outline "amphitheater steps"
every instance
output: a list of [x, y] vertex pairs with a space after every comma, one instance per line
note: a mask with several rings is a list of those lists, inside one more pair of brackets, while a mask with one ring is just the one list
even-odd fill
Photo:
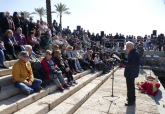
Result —
[[48, 112], [48, 111], [52, 109], [66, 99], [77, 91], [82, 88], [91, 81], [103, 72], [98, 72], [94, 74], [93, 73], [91, 74], [86, 75], [83, 77], [77, 80], [78, 84], [74, 86], [70, 87], [70, 89], [67, 89], [63, 92], [59, 92], [61, 91], [57, 90], [54, 92], [41, 99], [39, 99], [39, 100], [16, 112], [13, 114], [24, 114], [28, 111], [29, 114], [44, 114]]
[[[53, 83], [50, 83], [52, 84], [48, 86], [39, 92], [33, 94], [28, 96], [27, 95], [19, 94], [20, 93], [19, 89], [15, 88], [13, 84], [8, 85], [3, 87], [2, 89], [5, 88], [7, 89], [1, 91], [0, 95], [0, 99], [6, 99], [1, 101], [0, 102], [0, 114], [10, 114], [17, 111], [34, 102], [43, 97], [44, 97], [49, 94], [57, 90], [57, 86]], [[73, 76], [76, 80], [90, 73], [91, 71], [92, 70], [88, 70], [86, 71]], [[67, 80], [66, 77], [65, 80]]]
[[[111, 76], [112, 72], [108, 73], [110, 74], [103, 75], [96, 78], [85, 86], [78, 91], [74, 94], [62, 102], [57, 106], [48, 112], [47, 114], [72, 114], [87, 100], [101, 85]], [[118, 67], [114, 69], [116, 70], [115, 71], [119, 68]]]
[[[29, 105], [14, 113], [15, 114], [27, 114], [25, 113], [32, 114], [43, 114], [48, 113], [56, 114], [54, 113], [61, 114], [70, 114], [74, 112], [85, 100], [97, 90], [112, 73], [111, 71], [109, 74], [108, 74], [100, 76], [102, 72], [97, 72], [97, 73], [85, 75], [85, 76], [80, 78], [77, 80], [78, 84], [72, 87], [71, 87], [63, 92], [61, 92], [58, 90], [57, 90], [50, 94], [44, 97]], [[114, 69], [117, 70], [118, 66]], [[60, 106], [64, 106], [63, 108], [61, 107], [60, 109]], [[60, 112], [60, 110], [63, 110], [63, 112]]]

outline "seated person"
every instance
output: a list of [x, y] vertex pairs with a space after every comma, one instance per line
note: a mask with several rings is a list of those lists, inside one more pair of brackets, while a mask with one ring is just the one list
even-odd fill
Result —
[[15, 54], [15, 50], [18, 50], [20, 53], [22, 51], [22, 47], [19, 45], [17, 43], [15, 39], [15, 37], [13, 37], [13, 32], [11, 30], [7, 30], [5, 34], [5, 35], [2, 40], [3, 40], [5, 47], [12, 56], [15, 61], [17, 58]]
[[37, 67], [33, 65], [36, 65], [33, 63], [37, 62], [41, 65], [41, 64], [39, 60], [33, 55], [32, 54], [32, 47], [30, 45], [26, 45], [25, 47], [25, 51], [28, 52], [29, 56], [29, 62], [31, 63], [32, 71], [33, 69], [33, 74], [35, 78], [43, 80], [42, 81], [42, 82], [41, 86], [44, 87], [46, 86], [45, 80], [46, 82], [46, 76], [44, 75], [46, 75], [44, 71], [43, 73], [44, 68], [43, 70], [42, 66], [39, 67], [41, 68], [35, 68]]
[[3, 50], [0, 50], [0, 68], [9, 69], [8, 67], [4, 65], [4, 54]]
[[57, 36], [53, 36], [55, 37], [52, 39], [54, 39], [52, 43], [52, 45], [57, 45], [61, 46], [63, 44], [62, 40], [61, 42]]
[[29, 95], [35, 92], [42, 90], [42, 87], [40, 86], [42, 82], [40, 79], [36, 79], [33, 77], [33, 73], [32, 71], [30, 62], [28, 62], [29, 60], [29, 56], [27, 52], [25, 51], [23, 51], [19, 53], [19, 59], [14, 65], [12, 70], [12, 74], [13, 78], [14, 86], [20, 89], [23, 94]]
[[116, 43], [116, 46], [112, 49], [116, 52], [119, 52], [117, 51], [121, 50], [119, 46], [119, 43]]
[[66, 39], [67, 39], [67, 36], [63, 36], [63, 40], [62, 41], [63, 43], [66, 47], [69, 46], [69, 45]]
[[105, 46], [106, 48], [110, 48], [111, 46], [110, 47], [110, 42], [108, 41], [106, 41]]
[[55, 51], [59, 50], [59, 46], [58, 45], [54, 45], [53, 48], [52, 56], [53, 56]]
[[73, 75], [75, 75], [76, 74], [75, 69], [76, 69], [75, 64], [75, 60], [74, 59], [72, 60], [73, 59], [68, 59], [67, 50], [66, 52], [66, 47], [63, 43], [61, 51], [62, 57], [65, 61], [67, 63], [69, 63], [70, 70], [71, 70]]
[[[7, 61], [8, 61], [12, 60], [9, 58], [9, 56], [6, 49], [5, 48], [4, 43], [1, 39], [0, 37], [0, 45], [1, 57], [2, 58], [3, 58], [3, 62], [4, 62], [4, 56]], [[2, 65], [2, 62], [1, 63]], [[3, 57], [2, 57], [2, 56], [3, 56]]]
[[85, 69], [83, 60], [82, 56], [79, 52], [78, 49], [78, 45], [74, 45], [74, 46], [73, 50], [74, 48], [73, 52], [73, 56], [77, 59], [79, 60], [80, 64], [83, 68], [82, 70], [81, 68], [81, 71], [85, 71], [83, 69]]
[[70, 85], [75, 84], [77, 84], [77, 83], [73, 78], [71, 71], [67, 62], [65, 62], [63, 58], [61, 56], [61, 52], [62, 51], [59, 50], [55, 51], [53, 58], [53, 59], [57, 64], [57, 66], [61, 69], [62, 73], [65, 73], [67, 77], [68, 81], [69, 86]]
[[[57, 64], [51, 60], [52, 56], [52, 52], [50, 50], [46, 50], [45, 54], [45, 58], [43, 59], [41, 63], [43, 68], [45, 69], [46, 73], [46, 83], [50, 83], [51, 80], [53, 80], [58, 87], [61, 92], [62, 90], [63, 92], [64, 88], [68, 88], [71, 87], [67, 85], [65, 81], [61, 71], [59, 67], [57, 67]], [[60, 85], [62, 84], [62, 86]], [[60, 83], [61, 81], [61, 84]]]
[[63, 39], [63, 38], [60, 32], [58, 32], [57, 36], [61, 42]]
[[83, 50], [85, 54], [87, 51], [87, 46], [85, 45]]
[[109, 70], [111, 70], [111, 69], [113, 65], [113, 59], [111, 57], [110, 52], [106, 52], [105, 56], [103, 56], [104, 63], [106, 64]]
[[67, 49], [67, 53], [66, 51], [68, 58], [67, 59], [75, 60], [75, 66], [76, 70], [74, 70], [78, 73], [81, 73], [79, 72], [83, 71], [79, 62], [79, 60], [74, 57], [73, 52], [72, 53], [73, 47], [72, 46], [68, 46]]
[[84, 50], [82, 48], [82, 44], [79, 44], [78, 46], [78, 50], [81, 56], [83, 56], [84, 52]]
[[35, 36], [34, 38], [34, 32], [30, 32], [28, 37], [27, 38], [27, 43], [32, 46], [33, 51], [37, 54], [42, 55], [42, 52], [40, 50], [40, 46], [38, 41], [37, 40]]
[[[96, 67], [94, 62], [95, 61], [91, 60], [91, 55], [90, 57], [91, 52], [90, 51], [92, 50], [88, 50], [85, 54], [84, 53], [82, 57], [83, 57], [84, 66], [86, 66], [90, 69], [93, 71], [91, 72], [95, 72]], [[91, 66], [92, 66], [93, 67], [91, 67]]]
[[69, 36], [67, 40], [70, 45], [73, 45], [74, 43], [74, 36], [72, 34], [70, 38]]
[[40, 45], [41, 48], [43, 46], [43, 42], [44, 38], [43, 40], [43, 35], [41, 35], [41, 31], [39, 30], [37, 30], [35, 36]]
[[104, 64], [102, 60], [100, 58], [100, 54], [98, 53], [95, 55], [94, 62], [95, 63], [97, 68], [99, 69], [97, 70], [103, 70], [104, 75], [105, 74], [109, 72], [107, 72], [107, 68], [106, 64]]
[[52, 51], [52, 41], [51, 37], [49, 33], [47, 33], [45, 39], [44, 37], [43, 45], [44, 43], [44, 48], [45, 50], [49, 50]]
[[80, 42], [80, 41], [76, 35], [75, 37], [75, 41], [74, 42], [75, 44], [79, 44]]
[[[26, 38], [22, 33], [22, 29], [19, 27], [18, 27], [16, 32], [15, 32], [13, 36], [14, 36], [18, 44], [18, 45], [22, 45], [23, 46], [27, 45], [27, 41]], [[25, 50], [24, 49], [24, 51], [25, 51]]]

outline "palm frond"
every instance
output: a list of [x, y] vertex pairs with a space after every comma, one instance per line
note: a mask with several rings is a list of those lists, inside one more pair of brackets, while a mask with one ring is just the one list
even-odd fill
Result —
[[35, 12], [31, 13], [33, 14], [37, 14], [42, 20], [42, 16], [43, 17], [47, 14], [45, 9], [42, 7], [40, 8], [34, 8]]

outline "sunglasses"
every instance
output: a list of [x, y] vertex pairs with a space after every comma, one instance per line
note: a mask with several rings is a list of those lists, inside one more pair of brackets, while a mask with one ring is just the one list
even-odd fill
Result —
[[57, 54], [60, 55], [61, 55], [61, 53]]
[[29, 58], [29, 56], [24, 56], [24, 58]]
[[51, 54], [49, 53], [49, 55], [53, 55]]

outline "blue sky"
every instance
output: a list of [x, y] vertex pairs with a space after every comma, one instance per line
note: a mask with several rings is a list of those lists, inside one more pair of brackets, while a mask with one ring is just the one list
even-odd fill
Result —
[[[110, 34], [108, 33], [116, 34], [116, 32], [121, 33], [125, 35], [139, 35], [143, 36], [146, 34], [151, 34], [153, 29], [154, 30], [158, 30], [158, 34], [161, 33], [165, 33], [165, 7], [164, 0], [51, 0], [52, 11], [56, 10], [55, 9], [54, 5], [61, 2], [61, 3], [66, 4], [68, 8], [70, 8], [71, 15], [63, 15], [62, 19], [62, 23], [63, 27], [65, 27], [70, 26], [71, 30], [76, 29], [76, 26], [79, 25], [86, 30], [90, 30], [91, 32], [100, 33], [100, 31], [105, 31], [105, 33]], [[2, 12], [9, 11], [12, 15], [14, 11], [18, 12], [23, 11], [34, 12], [34, 8], [37, 8], [42, 7], [46, 8], [45, 0], [0, 0], [0, 11]], [[59, 19], [56, 14], [52, 14], [52, 19], [58, 20], [56, 21], [59, 22]], [[34, 21], [35, 21], [40, 18], [39, 17], [38, 15], [31, 15], [34, 16]], [[42, 19], [46, 21], [46, 17]]]

